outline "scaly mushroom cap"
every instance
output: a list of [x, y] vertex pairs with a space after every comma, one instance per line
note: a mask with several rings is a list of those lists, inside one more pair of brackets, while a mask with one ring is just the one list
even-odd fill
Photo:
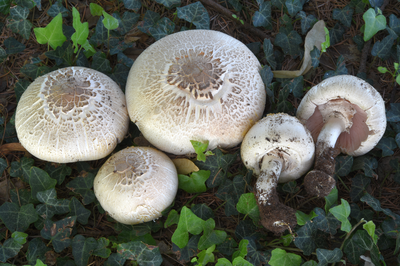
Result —
[[122, 150], [110, 157], [100, 169], [94, 181], [94, 192], [102, 207], [117, 221], [126, 224], [136, 224], [144, 222], [151, 221], [160, 217], [162, 211], [168, 207], [173, 201], [177, 192], [178, 186], [178, 177], [176, 169], [172, 161], [163, 153], [155, 149], [147, 147], [130, 147]]
[[262, 115], [265, 105], [266, 96], [263, 82], [259, 73], [261, 66], [257, 59], [249, 49], [241, 42], [223, 33], [209, 30], [190, 30], [169, 35], [154, 43], [143, 52], [134, 63], [129, 74], [126, 89], [126, 95], [129, 115], [131, 119], [138, 127], [148, 141], [160, 149], [175, 154], [185, 154], [195, 152], [189, 140], [209, 141], [209, 150], [218, 147], [232, 147], [240, 143], [247, 131]]
[[57, 70], [37, 78], [34, 82], [30, 84], [21, 97], [17, 107], [15, 122], [17, 134], [20, 142], [31, 154], [43, 160], [61, 163], [94, 160], [107, 156], [125, 136], [128, 130], [129, 120], [124, 94], [116, 83], [107, 76], [97, 71], [81, 67], [70, 67]]
[[305, 127], [297, 118], [283, 113], [278, 114], [270, 114], [259, 121], [248, 131], [241, 145], [241, 158], [247, 168], [252, 170], [255, 175], [260, 175], [260, 167], [262, 158], [270, 153], [279, 155], [283, 160], [282, 171], [277, 182], [287, 182], [301, 177], [312, 165], [314, 157], [314, 143], [310, 133]]
[[384, 101], [378, 92], [367, 82], [357, 77], [349, 75], [340, 75], [327, 79], [310, 89], [302, 100], [298, 108], [296, 116], [305, 124], [312, 134], [315, 142], [316, 141], [325, 121], [333, 116], [337, 115], [344, 118], [346, 125], [346, 131], [341, 134], [336, 143], [336, 147], [340, 148], [341, 152], [356, 156], [363, 155], [372, 149], [379, 141], [385, 132], [386, 126], [386, 119]]

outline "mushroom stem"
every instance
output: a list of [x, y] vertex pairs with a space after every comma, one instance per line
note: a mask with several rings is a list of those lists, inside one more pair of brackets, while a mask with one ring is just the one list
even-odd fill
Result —
[[307, 174], [304, 180], [305, 189], [309, 194], [321, 197], [327, 196], [335, 186], [336, 182], [333, 176], [335, 169], [335, 158], [338, 152], [334, 147], [339, 136], [345, 129], [345, 124], [342, 119], [334, 117], [336, 118], [330, 118], [323, 127], [318, 137], [316, 147], [316, 156], [314, 169]]
[[279, 156], [268, 154], [262, 158], [260, 175], [259, 176], [256, 183], [256, 195], [259, 208], [262, 226], [275, 233], [283, 233], [290, 226], [295, 226], [297, 222], [295, 215], [295, 210], [279, 202], [279, 198], [276, 189], [277, 183], [283, 167], [283, 161]]

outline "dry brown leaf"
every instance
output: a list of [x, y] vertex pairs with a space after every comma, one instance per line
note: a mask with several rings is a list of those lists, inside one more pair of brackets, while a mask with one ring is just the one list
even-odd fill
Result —
[[0, 146], [0, 154], [5, 155], [9, 154], [10, 152], [17, 151], [22, 151], [26, 152], [26, 149], [19, 143], [8, 143]]
[[302, 67], [298, 70], [290, 71], [286, 70], [282, 70], [272, 71], [275, 78], [294, 78], [302, 75], [308, 72], [312, 68], [311, 63], [311, 57], [310, 53], [314, 48], [314, 46], [321, 50], [321, 44], [326, 41], [324, 26], [325, 28], [325, 24], [323, 20], [319, 20], [307, 34], [306, 37], [304, 46], [305, 50]]
[[199, 171], [199, 168], [190, 160], [186, 158], [179, 158], [171, 160], [174, 162], [174, 163], [177, 169], [178, 174], [182, 174], [187, 175], [193, 172], [195, 172]]

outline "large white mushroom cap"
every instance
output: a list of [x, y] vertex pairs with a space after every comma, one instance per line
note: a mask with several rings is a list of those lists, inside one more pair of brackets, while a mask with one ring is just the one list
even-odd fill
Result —
[[248, 48], [241, 42], [223, 33], [209, 30], [190, 30], [169, 35], [154, 43], [143, 52], [134, 63], [129, 74], [126, 89], [126, 95], [129, 115], [131, 119], [138, 127], [148, 141], [160, 149], [175, 154], [185, 154], [195, 152], [189, 140], [209, 141], [209, 150], [218, 147], [232, 147], [240, 143], [247, 131], [255, 122], [261, 118], [265, 105], [266, 95], [263, 82], [259, 73], [261, 66], [258, 60]]
[[[385, 132], [386, 126], [386, 119], [384, 102], [380, 94], [367, 82], [357, 77], [350, 75], [339, 75], [327, 79], [310, 89], [302, 100], [298, 108], [296, 116], [304, 123], [311, 132], [315, 142], [326, 120], [334, 116], [339, 116], [345, 119], [346, 126], [346, 131], [341, 133], [336, 143], [336, 147], [344, 153], [355, 156], [363, 155], [372, 149], [379, 141]], [[345, 107], [341, 105], [342, 102], [349, 105]]]
[[155, 149], [147, 147], [128, 147], [111, 156], [100, 169], [94, 181], [94, 191], [96, 196], [104, 210], [106, 210], [111, 217], [120, 222], [126, 224], [136, 224], [153, 220], [158, 218], [162, 215], [161, 212], [169, 206], [173, 201], [177, 192], [178, 186], [178, 175], [174, 164], [165, 154]]
[[106, 75], [92, 69], [81, 67], [68, 67], [51, 72], [38, 78], [30, 84], [22, 96], [17, 106], [15, 123], [18, 137], [22, 145], [33, 155], [43, 160], [61, 163], [94, 160], [107, 156], [125, 136], [128, 130], [129, 120], [124, 94], [116, 83]]

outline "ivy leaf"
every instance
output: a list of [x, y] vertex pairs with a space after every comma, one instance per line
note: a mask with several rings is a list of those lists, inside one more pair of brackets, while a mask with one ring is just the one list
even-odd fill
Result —
[[0, 262], [6, 262], [8, 259], [13, 257], [17, 255], [23, 246], [22, 244], [18, 242], [15, 238], [16, 234], [15, 236], [15, 231], [12, 235], [12, 237], [4, 241], [3, 245], [0, 244]]
[[89, 217], [91, 213], [91, 212], [84, 207], [83, 206], [77, 198], [73, 197], [72, 198], [70, 203], [69, 204], [69, 208], [71, 209], [71, 213], [70, 211], [69, 215], [74, 216], [76, 216], [76, 220], [81, 224], [87, 224], [88, 222]]
[[349, 155], [344, 155], [346, 156], [337, 156], [335, 159], [335, 174], [341, 177], [346, 176], [350, 173], [352, 168], [353, 162], [353, 157]]
[[390, 137], [382, 137], [381, 139], [376, 146], [378, 148], [382, 150], [382, 157], [389, 156], [393, 155], [394, 153], [393, 149], [397, 149], [397, 145], [395, 139]]
[[318, 216], [314, 211], [311, 211], [311, 213], [307, 215], [307, 214], [299, 210], [297, 210], [295, 215], [296, 215], [297, 220], [297, 224], [300, 225], [304, 225], [308, 222], [312, 220], [314, 218]]
[[204, 220], [207, 220], [211, 218], [214, 219], [215, 217], [215, 216], [212, 209], [205, 204], [201, 204], [192, 205], [191, 210], [195, 215]]
[[138, 261], [139, 265], [148, 266], [156, 266], [161, 265], [163, 260], [160, 253], [159, 248], [155, 246], [148, 245], [140, 241], [131, 241], [133, 242], [123, 243], [117, 246], [118, 253], [122, 255], [125, 259], [129, 260], [133, 260]]
[[241, 220], [237, 226], [235, 230], [235, 236], [236, 236], [238, 240], [240, 240], [244, 238], [250, 239], [251, 238], [258, 238], [259, 236], [258, 237], [259, 232], [257, 232], [257, 228], [251, 220]]
[[248, 215], [256, 224], [260, 218], [259, 209], [257, 203], [257, 201], [253, 193], [247, 193], [241, 195], [237, 204], [237, 211], [247, 216]]
[[26, 254], [26, 257], [30, 265], [35, 265], [35, 264], [38, 259], [42, 261], [46, 261], [45, 253], [52, 249], [47, 247], [45, 243], [39, 238], [33, 238], [29, 243], [28, 250]]
[[297, 185], [297, 184], [296, 180], [295, 180], [288, 182], [284, 183], [283, 187], [282, 185], [282, 190], [287, 193], [292, 194], [293, 194], [297, 193], [300, 189]]
[[192, 257], [199, 253], [198, 248], [198, 244], [200, 237], [200, 235], [193, 235], [189, 240], [187, 245], [183, 248], [182, 249], [173, 243], [172, 251], [175, 253], [178, 258], [179, 262], [183, 264], [184, 265], [188, 263]]
[[175, 28], [175, 25], [169, 18], [165, 17], [157, 21], [153, 26], [149, 28], [149, 33], [157, 40], [158, 40], [170, 34], [172, 34]]
[[85, 237], [81, 235], [77, 235], [73, 238], [72, 243], [72, 254], [74, 258], [74, 261], [77, 266], [84, 266], [88, 265], [88, 262], [89, 258], [97, 246], [97, 241], [93, 237], [85, 238]]
[[263, 27], [267, 29], [271, 29], [272, 28], [271, 15], [271, 3], [268, 1], [263, 1], [260, 6], [258, 11], [255, 12], [252, 19], [254, 27]]
[[109, 44], [110, 48], [110, 55], [112, 55], [117, 54], [122, 52], [128, 48], [132, 47], [133, 44], [131, 43], [125, 43], [124, 38], [122, 37], [113, 37], [115, 38], [110, 38]]
[[177, 16], [181, 19], [183, 19], [190, 23], [193, 23], [196, 27], [198, 29], [209, 29], [210, 20], [208, 12], [201, 3], [200, 1], [187, 5], [183, 7], [178, 7], [177, 10]]
[[27, 204], [20, 207], [15, 203], [5, 202], [0, 207], [0, 218], [6, 226], [11, 232], [20, 231], [22, 232], [26, 231], [29, 225], [37, 221], [38, 217], [37, 213], [34, 208], [33, 204]]
[[142, 32], [150, 35], [150, 31], [149, 33], [150, 28], [154, 26], [160, 19], [160, 15], [157, 13], [153, 11], [149, 10], [147, 10], [144, 16], [144, 18], [142, 22], [138, 25], [139, 30], [142, 31]]
[[[237, 215], [238, 213], [236, 207], [237, 204], [241, 195], [245, 192], [247, 185], [246, 181], [244, 176], [240, 175], [238, 175], [233, 178], [233, 180], [227, 179], [226, 180], [218, 189], [216, 196], [221, 199], [226, 201], [225, 208], [225, 212], [226, 216]], [[249, 173], [250, 177], [252, 175], [251, 170]]]
[[107, 258], [110, 256], [111, 252], [112, 251], [108, 248], [106, 247], [108, 246], [110, 241], [104, 237], [100, 237], [97, 241], [97, 244], [94, 250], [93, 251], [93, 255], [98, 256], [103, 258]]
[[91, 203], [95, 200], [95, 196], [92, 188], [95, 175], [91, 173], [85, 173], [87, 174], [77, 177], [68, 183], [67, 182], [66, 187], [72, 190], [72, 191], [81, 195], [83, 199], [83, 204], [87, 205]]
[[58, 66], [72, 66], [73, 48], [71, 44], [71, 43], [67, 41], [63, 45], [58, 47], [54, 50], [52, 50], [45, 52], [45, 55], [50, 59], [54, 59], [57, 65]]
[[281, 47], [285, 55], [290, 55], [294, 58], [301, 55], [303, 53], [302, 52], [299, 46], [303, 41], [301, 37], [297, 32], [293, 30], [288, 34], [281, 32], [279, 32], [276, 36], [275, 40], [274, 45]]
[[287, 8], [288, 12], [290, 15], [290, 16], [294, 17], [297, 13], [303, 9], [303, 5], [304, 1], [298, 0], [286, 0], [285, 4]]
[[311, 27], [318, 21], [316, 17], [312, 15], [307, 15], [304, 11], [300, 11], [296, 16], [296, 18], [301, 18], [301, 27], [302, 35], [306, 35], [306, 34]]
[[391, 46], [392, 48], [394, 41], [399, 37], [395, 34], [391, 34], [387, 36], [381, 41], [376, 41], [371, 51], [371, 53], [373, 56], [377, 56], [383, 60], [387, 60], [390, 56], [391, 52]]
[[343, 249], [344, 253], [346, 254], [346, 258], [353, 264], [356, 265], [360, 264], [360, 256], [364, 254], [366, 250], [358, 245], [354, 240], [354, 237], [351, 238], [345, 242]]
[[398, 35], [400, 35], [400, 19], [399, 19], [393, 14], [392, 13], [389, 17], [389, 25], [392, 30]]
[[109, 77], [113, 79], [121, 88], [124, 92], [125, 88], [127, 79], [130, 69], [129, 67], [123, 64], [117, 64], [114, 68], [110, 76], [109, 74]]
[[388, 112], [387, 110], [387, 121], [390, 122], [400, 122], [400, 103], [390, 103], [390, 108]]
[[295, 245], [302, 250], [304, 255], [308, 256], [312, 254], [311, 253], [315, 251], [316, 246], [315, 241], [318, 229], [314, 223], [310, 221], [311, 222], [308, 222], [298, 230], [296, 231], [297, 235], [296, 239], [294, 242]]
[[48, 73], [51, 71], [49, 67], [47, 66], [39, 66], [32, 64], [25, 64], [21, 69], [20, 71], [26, 76], [32, 78], [30, 79], [35, 79], [38, 77]]
[[163, 5], [169, 9], [180, 6], [181, 5], [181, 1], [179, 0], [154, 0], [158, 3]]
[[139, 0], [123, 0], [124, 5], [127, 9], [134, 10], [136, 12], [138, 12], [141, 7], [141, 1]]
[[71, 175], [72, 171], [72, 169], [65, 164], [49, 163], [47, 163], [45, 167], [45, 171], [49, 174], [50, 177], [56, 180], [57, 180], [57, 184], [60, 185], [62, 184], [66, 176], [67, 176]]
[[34, 32], [36, 36], [38, 43], [43, 44], [47, 44], [49, 45], [54, 49], [58, 48], [57, 47], [62, 45], [66, 40], [66, 38], [62, 30], [62, 17], [61, 13], [52, 19], [52, 21], [44, 28], [34, 28]]
[[13, 33], [19, 33], [24, 38], [28, 40], [30, 35], [32, 26], [33, 26], [31, 22], [27, 20], [26, 19], [29, 14], [29, 9], [25, 7], [15, 6], [10, 11], [10, 15], [8, 18], [8, 22], [7, 27], [11, 29]]
[[332, 13], [333, 20], [334, 19], [340, 21], [344, 26], [349, 27], [351, 26], [353, 12], [355, 11], [348, 5], [343, 8], [344, 9], [335, 8]]
[[203, 234], [200, 238], [198, 243], [198, 247], [200, 250], [204, 250], [214, 245], [216, 245], [220, 244], [226, 239], [227, 233], [224, 231], [218, 230], [214, 230], [215, 226], [215, 221], [211, 218], [209, 219], [203, 223], [203, 229], [204, 233]]
[[7, 55], [16, 54], [22, 52], [26, 49], [26, 46], [18, 41], [14, 38], [12, 37], [8, 37], [10, 38], [5, 39], [3, 44], [4, 44]]
[[336, 63], [336, 69], [334, 70], [329, 71], [325, 73], [323, 78], [326, 79], [335, 76], [340, 75], [344, 75], [348, 73], [348, 71], [346, 67], [343, 55], [340, 55]]
[[253, 265], [267, 265], [267, 262], [270, 260], [271, 256], [270, 252], [268, 251], [260, 251], [257, 249], [257, 245], [254, 239], [249, 238], [248, 241], [247, 249], [248, 253], [246, 259]]
[[399, 217], [389, 209], [385, 209], [381, 208], [381, 205], [378, 199], [376, 199], [369, 194], [368, 193], [364, 193], [366, 194], [360, 199], [361, 201], [366, 203], [370, 206], [376, 211], [381, 211], [388, 216], [390, 216], [394, 218], [395, 219]]
[[205, 183], [207, 179], [208, 179], [210, 175], [210, 171], [204, 170], [199, 170], [201, 171], [191, 173], [190, 177], [185, 175], [178, 175], [179, 181], [179, 188], [189, 193], [196, 193], [205, 192], [207, 189]]
[[12, 1], [10, 0], [0, 0], [0, 12], [5, 15], [9, 13], [11, 4]]
[[291, 253], [287, 253], [286, 251], [279, 248], [275, 248], [271, 253], [271, 258], [268, 263], [272, 266], [281, 266], [283, 265], [288, 266], [300, 266], [302, 259], [299, 255]]
[[71, 245], [71, 241], [70, 237], [72, 232], [72, 228], [74, 227], [76, 220], [76, 216], [71, 216], [73, 217], [68, 217], [54, 223], [50, 220], [46, 219], [44, 223], [44, 227], [41, 231], [41, 236], [45, 239], [50, 240], [53, 245], [55, 251], [59, 253], [60, 252]]
[[108, 30], [107, 30], [102, 22], [102, 18], [101, 16], [96, 25], [95, 32], [90, 39], [90, 43], [91, 43], [94, 45], [99, 45], [103, 43], [107, 43], [108, 37]]
[[205, 222], [205, 221], [194, 215], [192, 211], [185, 206], [181, 209], [181, 213], [179, 221], [178, 226], [173, 235], [172, 236], [171, 241], [180, 248], [182, 248], [186, 246], [188, 242], [189, 238], [189, 233], [196, 235], [200, 234], [203, 230], [203, 226]]
[[332, 235], [335, 235], [337, 231], [341, 224], [339, 220], [337, 220], [329, 211], [326, 215], [324, 210], [320, 208], [316, 207], [318, 208], [314, 208], [314, 212], [317, 216], [313, 218], [313, 221], [318, 229], [324, 232], [328, 233]]
[[374, 242], [374, 244], [377, 244], [378, 238], [378, 237], [375, 233], [376, 226], [375, 225], [373, 221], [368, 221], [367, 223], [363, 224], [363, 227], [371, 237]]
[[336, 23], [334, 27], [329, 31], [330, 45], [332, 46], [337, 43], [338, 43], [342, 40], [343, 36], [344, 32], [345, 34], [345, 29], [342, 27], [340, 23]]
[[70, 201], [66, 199], [57, 199], [56, 189], [52, 188], [47, 190], [38, 192], [37, 195], [38, 200], [45, 204], [40, 204], [36, 206], [36, 211], [40, 214], [42, 218], [46, 219], [50, 219], [56, 214], [64, 214], [69, 212], [69, 205]]
[[[274, 52], [273, 50], [273, 46], [270, 40], [268, 39], [264, 39], [263, 45], [263, 49], [264, 51], [265, 57], [267, 61], [271, 67], [271, 68], [275, 70], [277, 65], [275, 58]], [[270, 82], [272, 80], [272, 76], [271, 78]], [[268, 85], [265, 82], [266, 86]], [[270, 81], [268, 84], [269, 85]]]
[[102, 24], [103, 22], [105, 28], [109, 30], [113, 30], [117, 28], [118, 28], [119, 24], [118, 20], [112, 16], [107, 13], [103, 10], [102, 13], [104, 17], [102, 21]]
[[130, 12], [124, 12], [124, 13], [121, 18], [118, 13], [113, 13], [112, 16], [118, 20], [119, 25], [117, 29], [115, 29], [121, 36], [124, 35], [133, 28], [134, 25], [136, 24], [140, 17], [140, 15], [136, 13]]
[[284, 86], [279, 92], [278, 97], [278, 102], [276, 106], [276, 111], [279, 112], [288, 113], [290, 114], [294, 112], [292, 104], [288, 101], [287, 100], [290, 93], [290, 89], [288, 86]]
[[30, 171], [30, 174], [29, 183], [31, 187], [32, 198], [37, 199], [37, 192], [44, 191], [49, 189], [54, 188], [57, 182], [55, 179], [50, 178], [50, 176], [43, 170], [37, 167], [32, 167]]
[[378, 162], [376, 158], [367, 156], [360, 156], [362, 157], [357, 157], [354, 161], [351, 172], [352, 171], [359, 170], [363, 170], [366, 176], [371, 177], [377, 177], [377, 174], [372, 170], [375, 169], [378, 167]]
[[[240, 2], [239, 0], [228, 0], [228, 3], [232, 5], [235, 10], [235, 11], [240, 12], [241, 12], [242, 8], [243, 8], [243, 6]], [[175, 0], [177, 1], [179, 0]]]
[[318, 248], [317, 250], [316, 248], [317, 256], [317, 257], [319, 261], [318, 265], [321, 266], [325, 266], [329, 264], [327, 263], [332, 263], [339, 262], [343, 256], [343, 255], [342, 251], [338, 248], [336, 248], [333, 250], [322, 249]]
[[55, 17], [60, 14], [63, 16], [61, 17], [68, 17], [69, 15], [69, 10], [64, 7], [62, 3], [62, 1], [58, 0], [48, 9], [47, 14], [52, 17]]
[[394, 171], [394, 181], [400, 184], [400, 162], [396, 159], [391, 159], [389, 163], [391, 167]]
[[375, 10], [376, 9], [370, 8], [363, 14], [363, 18], [365, 22], [364, 36], [364, 40], [365, 42], [372, 38], [377, 32], [386, 28], [386, 20], [385, 16], [383, 16], [379, 8], [377, 8], [378, 12], [377, 14]]
[[201, 169], [206, 170], [210, 170], [210, 176], [206, 183], [208, 188], [212, 188], [220, 185], [224, 182], [226, 178], [228, 173], [228, 169], [231, 164], [233, 164], [237, 157], [237, 154], [228, 154], [224, 155], [220, 149], [213, 150], [214, 155], [207, 157], [205, 162], [197, 161], [194, 163]]
[[112, 68], [111, 70], [110, 62], [107, 58], [105, 54], [100, 51], [97, 52], [97, 53], [93, 55], [93, 59], [91, 67], [94, 69], [103, 73], [107, 73], [111, 72]]
[[83, 45], [86, 41], [88, 37], [89, 33], [89, 29], [88, 22], [81, 23], [80, 16], [79, 12], [78, 11], [74, 6], [72, 10], [73, 18], [73, 26], [75, 30], [75, 32], [71, 37], [71, 39], [75, 48], [74, 53], [77, 53], [78, 49], [78, 44]]
[[379, 251], [377, 247], [374, 243], [373, 240], [369, 234], [364, 230], [357, 230], [355, 234], [353, 236], [354, 242], [359, 246], [365, 250], [369, 250], [370, 252], [371, 258], [374, 265], [379, 265], [380, 261], [379, 256]]
[[348, 218], [350, 214], [350, 206], [348, 202], [346, 200], [342, 199], [341, 200], [341, 204], [337, 206], [330, 209], [329, 212], [333, 214], [342, 224], [341, 226], [341, 230], [349, 233], [352, 227], [348, 219]]
[[352, 183], [351, 187], [350, 196], [353, 202], [356, 202], [360, 200], [360, 199], [364, 194], [368, 185], [369, 185], [371, 181], [370, 178], [368, 178], [361, 174], [357, 174], [354, 178], [351, 179]]

